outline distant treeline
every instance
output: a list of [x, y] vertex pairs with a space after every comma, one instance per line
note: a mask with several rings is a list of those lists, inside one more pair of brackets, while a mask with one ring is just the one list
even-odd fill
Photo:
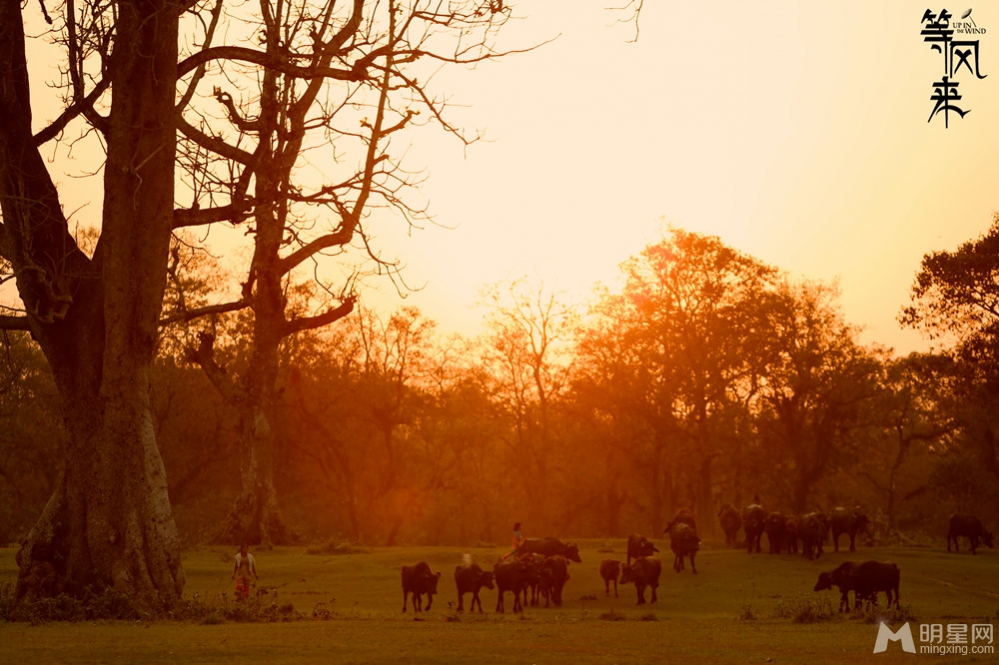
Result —
[[[278, 505], [293, 533], [304, 542], [337, 538], [373, 545], [506, 543], [514, 521], [530, 536], [621, 537], [637, 531], [658, 539], [672, 514], [683, 506], [694, 511], [703, 538], [720, 537], [716, 514], [725, 502], [741, 507], [758, 495], [766, 508], [791, 514], [863, 505], [880, 540], [943, 538], [949, 512], [975, 513], [993, 527], [998, 517], [999, 365], [989, 319], [949, 327], [958, 342], [936, 353], [897, 358], [887, 349], [860, 344], [857, 327], [844, 320], [833, 286], [793, 278], [710, 237], [674, 229], [625, 264], [621, 290], [603, 290], [585, 310], [526, 280], [498, 286], [486, 295], [491, 307], [487, 334], [477, 340], [443, 335], [415, 309], [404, 307], [386, 319], [361, 306], [333, 326], [286, 338], [281, 350], [278, 392], [268, 426], [274, 428], [274, 450], [256, 463], [272, 465]], [[211, 327], [218, 366], [234, 377], [247, 368], [252, 311], [243, 311], [164, 327], [154, 378], [155, 425], [178, 524], [186, 542], [214, 540], [241, 490], [236, 416], [190, 356], [199, 334]], [[0, 542], [15, 542], [28, 531], [52, 493], [65, 438], [56, 393], [43, 358], [25, 334], [7, 332], [0, 364]], [[951, 294], [933, 286], [932, 265], [924, 262], [904, 323], [939, 330], [933, 315]], [[288, 296], [306, 312], [310, 296], [307, 290]]]

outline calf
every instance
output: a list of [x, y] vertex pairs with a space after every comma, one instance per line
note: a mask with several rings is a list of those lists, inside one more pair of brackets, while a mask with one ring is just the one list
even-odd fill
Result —
[[458, 602], [457, 611], [463, 611], [463, 596], [467, 593], [472, 593], [470, 611], [475, 611], [476, 604], [478, 604], [479, 612], [483, 612], [479, 593], [482, 588], [494, 589], [494, 573], [490, 571], [483, 571], [479, 565], [474, 563], [470, 565], [460, 565], [456, 567], [454, 576], [458, 595]]
[[621, 584], [634, 583], [638, 594], [638, 604], [645, 604], [645, 588], [651, 587], [651, 603], [657, 602], [657, 590], [661, 573], [661, 562], [659, 558], [654, 556], [638, 557], [630, 566], [623, 567], [620, 582]]
[[501, 561], [495, 564], [493, 572], [498, 596], [496, 611], [501, 613], [505, 611], [504, 598], [505, 593], [509, 591], [514, 595], [513, 612], [523, 612], [523, 606], [520, 600], [521, 593], [523, 592], [526, 600], [526, 590], [530, 581], [538, 578], [538, 567], [531, 559], [520, 558], [510, 561]]
[[615, 593], [615, 597], [618, 597], [618, 580], [621, 570], [621, 566], [619, 561], [614, 559], [605, 559], [600, 562], [599, 572], [605, 584], [606, 595], [609, 595], [610, 582], [614, 581]]
[[835, 569], [831, 571], [820, 573], [818, 580], [813, 590], [818, 591], [827, 590], [831, 589], [834, 585], [837, 586], [841, 594], [839, 612], [848, 611], [850, 609], [848, 592], [855, 590], [854, 574], [858, 564], [849, 561], [841, 564]]
[[947, 539], [948, 552], [951, 552], [951, 540], [954, 540], [955, 551], [959, 551], [958, 538], [963, 536], [969, 538], [971, 551], [974, 556], [980, 541], [985, 543], [989, 548], [993, 548], [993, 534], [985, 529], [979, 518], [972, 516], [955, 514], [950, 517]]
[[630, 565], [632, 558], [636, 558], [642, 556], [650, 556], [659, 551], [646, 537], [638, 534], [633, 534], [628, 537], [627, 546], [627, 552], [626, 565]]
[[676, 523], [670, 531], [671, 548], [674, 554], [674, 570], [678, 573], [684, 569], [684, 558], [689, 557], [693, 574], [696, 574], [695, 558], [696, 554], [699, 549], [700, 540], [694, 528], [684, 523]]
[[563, 544], [559, 539], [551, 537], [537, 539], [525, 539], [518, 550], [518, 554], [533, 553], [543, 554], [546, 557], [557, 555], [561, 555], [572, 561], [581, 563], [581, 559], [579, 555], [578, 546], [573, 543]]
[[404, 599], [403, 612], [406, 612], [407, 598], [410, 593], [413, 597], [412, 604], [415, 612], [422, 612], [422, 595], [426, 594], [428, 598], [426, 610], [431, 610], [433, 595], [437, 593], [437, 584], [441, 576], [441, 572], [433, 573], [426, 562], [421, 562], [412, 566], [403, 566], [401, 576]]

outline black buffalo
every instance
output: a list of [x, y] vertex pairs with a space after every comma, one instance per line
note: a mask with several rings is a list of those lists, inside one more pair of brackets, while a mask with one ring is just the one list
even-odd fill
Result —
[[644, 535], [633, 534], [628, 537], [627, 546], [627, 552], [626, 565], [630, 565], [631, 559], [643, 556], [650, 556], [659, 551]]
[[606, 596], [610, 594], [610, 584], [612, 580], [615, 588], [615, 597], [618, 597], [618, 580], [621, 570], [621, 565], [619, 561], [615, 559], [605, 559], [600, 562], [599, 572], [605, 584]]
[[735, 545], [738, 532], [742, 526], [742, 518], [737, 510], [730, 504], [724, 504], [721, 509], [718, 515], [721, 528], [725, 535], [726, 542], [726, 546], [731, 547]]
[[799, 536], [802, 542], [802, 552], [810, 560], [821, 555], [823, 551], [823, 545], [829, 526], [828, 518], [824, 513], [814, 512], [802, 516], [799, 521]]
[[854, 574], [858, 564], [849, 561], [841, 564], [835, 569], [831, 571], [820, 573], [818, 580], [813, 590], [819, 591], [832, 589], [833, 586], [837, 586], [841, 594], [839, 612], [849, 611], [850, 607], [848, 593], [855, 590]]
[[579, 553], [577, 544], [572, 543], [564, 544], [559, 539], [551, 537], [536, 539], [525, 539], [518, 550], [518, 554], [533, 553], [541, 554], [546, 557], [558, 555], [563, 556], [572, 561], [581, 563], [581, 559]]
[[767, 512], [761, 505], [755, 503], [744, 508], [742, 520], [747, 542], [747, 551], [751, 553], [755, 552], [760, 554], [761, 550], [760, 542], [764, 529]]
[[520, 599], [522, 593], [526, 596], [528, 585], [539, 578], [538, 566], [530, 558], [519, 558], [512, 560], [495, 563], [493, 572], [498, 596], [496, 612], [504, 612], [505, 608], [504, 601], [505, 592], [511, 592], [514, 596], [513, 612], [523, 612], [523, 606]]
[[858, 507], [851, 510], [842, 507], [838, 507], [833, 510], [830, 520], [834, 550], [838, 553], [838, 538], [844, 533], [850, 536], [850, 552], [856, 551], [855, 540], [857, 534], [867, 532], [869, 524], [869, 519]]
[[783, 514], [779, 512], [773, 512], [768, 515], [764, 522], [764, 530], [768, 537], [769, 545], [770, 554], [780, 554], [784, 541], [786, 524], [786, 520]]
[[470, 611], [475, 611], [476, 604], [478, 604], [479, 612], [483, 611], [479, 593], [482, 588], [494, 589], [494, 573], [490, 571], [485, 571], [477, 564], [461, 565], [456, 567], [454, 575], [458, 597], [457, 611], [463, 611], [463, 596], [467, 593], [472, 593]]
[[634, 583], [636, 587], [638, 598], [637, 604], [645, 604], [645, 589], [651, 587], [651, 603], [657, 602], [657, 590], [661, 573], [661, 562], [659, 558], [654, 556], [638, 557], [630, 566], [623, 567], [620, 582], [621, 584]]
[[426, 594], [428, 598], [426, 608], [427, 612], [431, 609], [433, 597], [437, 592], [437, 586], [441, 573], [433, 573], [426, 562], [420, 562], [412, 566], [402, 566], [401, 577], [404, 596], [403, 613], [406, 609], [408, 595], [412, 594], [413, 598], [412, 602], [414, 611], [419, 612], [423, 611], [422, 604], [422, 595]]
[[668, 533], [674, 525], [679, 523], [686, 524], [691, 527], [696, 531], [696, 522], [693, 514], [691, 510], [686, 508], [681, 508], [676, 513], [671, 521], [666, 526], [663, 533]]
[[947, 539], [948, 551], [951, 552], [951, 540], [954, 540], [955, 551], [959, 551], [958, 538], [963, 536], [969, 538], [972, 555], [976, 553], [976, 549], [980, 542], [984, 542], [989, 548], [993, 548], [993, 534], [985, 529], [982, 523], [977, 517], [966, 515], [955, 514], [950, 517]]
[[899, 602], [900, 571], [897, 565], [891, 562], [865, 561], [857, 566], [853, 574], [853, 584], [856, 596], [855, 607], [859, 606], [861, 600], [871, 603], [876, 604], [877, 592], [885, 592], [887, 597], [887, 605], [889, 609], [893, 603], [898, 607]]
[[785, 520], [784, 537], [784, 545], [789, 553], [798, 554], [799, 527], [800, 523], [799, 518], [792, 516], [787, 516]]
[[684, 523], [676, 523], [670, 530], [671, 549], [674, 554], [674, 570], [678, 573], [684, 569], [684, 558], [689, 556], [692, 571], [696, 575], [695, 557], [699, 548], [700, 540], [694, 528]]
[[564, 586], [569, 577], [568, 570], [569, 562], [564, 556], [556, 555], [545, 559], [540, 569], [540, 584], [541, 594], [545, 599], [545, 606], [549, 607], [551, 601], [558, 607], [562, 607], [562, 594]]

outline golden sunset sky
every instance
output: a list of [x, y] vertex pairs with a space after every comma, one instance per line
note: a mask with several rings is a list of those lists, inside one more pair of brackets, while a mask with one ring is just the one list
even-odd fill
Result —
[[[410, 157], [429, 168], [428, 192], [437, 223], [455, 229], [427, 228], [398, 246], [409, 284], [426, 287], [406, 300], [448, 329], [474, 333], [483, 312], [472, 309], [480, 284], [528, 274], [573, 299], [585, 299], [596, 282], [613, 283], [620, 263], [660, 237], [667, 223], [710, 235], [799, 277], [839, 282], [846, 320], [864, 327], [863, 342], [890, 345], [899, 353], [928, 348], [929, 341], [895, 323], [924, 253], [951, 248], [986, 231], [999, 204], [999, 9], [993, 2], [947, 7], [956, 22], [966, 10], [982, 34], [956, 38], [979, 39], [982, 79], [958, 76], [966, 117], [952, 115], [947, 129], [941, 113], [930, 122], [932, 85], [944, 74], [942, 57], [920, 35], [926, 4], [909, 1], [670, 2], [646, 0], [635, 43], [633, 25], [614, 23], [628, 14], [608, 10], [608, 0], [523, 0], [513, 3], [516, 17], [500, 38], [501, 47], [518, 48], [559, 35], [555, 41], [535, 51], [437, 78], [439, 87], [453, 92], [463, 126], [485, 130], [488, 140], [464, 149], [454, 141], [414, 144]], [[385, 300], [399, 302], [390, 288]]]
[[[432, 125], [411, 133], [407, 165], [428, 175], [424, 190], [437, 225], [410, 233], [397, 222], [374, 227], [374, 240], [386, 258], [400, 259], [408, 285], [420, 288], [403, 300], [387, 280], [362, 292], [364, 301], [387, 313], [402, 305], [415, 305], [447, 331], [477, 335], [484, 312], [475, 308], [481, 286], [526, 275], [574, 302], [585, 302], [597, 283], [614, 284], [620, 263], [660, 237], [668, 224], [719, 237], [726, 243], [797, 276], [839, 283], [846, 320], [864, 327], [862, 341], [892, 346], [900, 353], [929, 348], [927, 339], [895, 323], [924, 253], [951, 248], [986, 231], [999, 207], [999, 7], [992, 3], [946, 7], [956, 21], [970, 8], [969, 22], [985, 33], [954, 38], [980, 39], [980, 80], [963, 71], [958, 78], [965, 117], [952, 114], [947, 129], [942, 114], [931, 120], [933, 85], [944, 73], [943, 60], [920, 35], [926, 5], [917, 2], [820, 0], [749, 3], [742, 0], [683, 2], [645, 0], [637, 39], [627, 11], [609, 9], [613, 0], [509, 0], [515, 16], [499, 35], [498, 49], [515, 50], [554, 40], [540, 48], [468, 69], [452, 67], [432, 80], [433, 89], [451, 95], [452, 121], [487, 138], [466, 148]], [[78, 181], [54, 162], [53, 175], [65, 192], [65, 208], [85, 223], [100, 212], [93, 181]], [[36, 65], [48, 56], [38, 50], [33, 62], [35, 91], [44, 89]], [[45, 149], [66, 156], [67, 147]]]

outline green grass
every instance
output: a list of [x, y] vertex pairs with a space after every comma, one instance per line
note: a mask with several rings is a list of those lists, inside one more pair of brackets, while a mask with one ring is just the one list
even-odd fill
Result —
[[[24, 623], [0, 624], [0, 663], [368, 663], [574, 663], [750, 662], [891, 663], [914, 657], [897, 649], [876, 656], [871, 653], [877, 631], [869, 620], [827, 612], [838, 605], [838, 592], [811, 592], [818, 574], [847, 559], [895, 560], [902, 570], [901, 597], [917, 623], [996, 622], [999, 605], [999, 551], [981, 550], [977, 557], [924, 548], [862, 549], [851, 557], [848, 553], [830, 554], [813, 563], [795, 556], [748, 555], [742, 550], [707, 549], [698, 556], [699, 575], [672, 572], [670, 554], [666, 551], [658, 604], [637, 606], [634, 586], [620, 586], [620, 598], [606, 597], [597, 568], [600, 559], [611, 556], [623, 559], [623, 542], [613, 545], [619, 554], [597, 553], [606, 541], [581, 542], [583, 563], [571, 565], [562, 608], [528, 608], [524, 615], [494, 613], [496, 591], [483, 590], [485, 614], [465, 614], [456, 620], [448, 605], [456, 600], [452, 574], [465, 550], [486, 567], [503, 553], [503, 549], [391, 548], [350, 555], [308, 555], [296, 548], [254, 551], [263, 586], [275, 588], [268, 597], [308, 618], [320, 602], [333, 609], [333, 619], [267, 623], [111, 622], [51, 623], [35, 626]], [[234, 549], [217, 547], [192, 550], [185, 553], [186, 593], [211, 603], [232, 602], [231, 562]], [[416, 620], [411, 608], [402, 614], [399, 566], [421, 560], [443, 573], [433, 609]], [[14, 550], [0, 550], [0, 583], [15, 580]], [[995, 662], [995, 656], [968, 656], [962, 662]]]

